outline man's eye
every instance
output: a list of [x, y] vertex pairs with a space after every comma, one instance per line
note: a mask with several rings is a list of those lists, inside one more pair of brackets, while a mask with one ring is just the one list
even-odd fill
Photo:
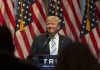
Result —
[[47, 23], [47, 25], [50, 25], [50, 23]]
[[53, 23], [47, 23], [47, 25], [56, 25]]

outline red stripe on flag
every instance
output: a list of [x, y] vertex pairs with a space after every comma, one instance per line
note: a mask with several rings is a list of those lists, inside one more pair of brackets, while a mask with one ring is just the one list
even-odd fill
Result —
[[100, 22], [100, 12], [96, 6], [96, 11], [97, 17], [99, 20]]
[[39, 3], [39, 0], [36, 0], [36, 4], [38, 8], [40, 11], [39, 11], [42, 16], [44, 20], [45, 22], [46, 20], [46, 14], [41, 10], [45, 9], [41, 7], [43, 6]]
[[31, 34], [32, 38], [34, 38], [36, 34], [35, 34], [33, 26], [32, 28], [32, 24], [34, 24], [35, 23], [30, 23], [28, 26], [29, 30]]
[[88, 34], [90, 34], [90, 39], [91, 37], [92, 42], [97, 54], [98, 54], [99, 50], [96, 40], [94, 36], [93, 31], [92, 31]]
[[[73, 0], [67, 0], [69, 4], [71, 9], [72, 9], [73, 13], [74, 16], [72, 16], [76, 18], [75, 19], [78, 29], [80, 30], [81, 23], [80, 22], [77, 14], [76, 13], [75, 9], [72, 3], [70, 2]], [[78, 0], [76, 0], [76, 1], [77, 1]]]
[[34, 22], [41, 33], [44, 33], [45, 32], [39, 21], [36, 16], [33, 10], [32, 9], [31, 7], [32, 15], [32, 19], [33, 17]]
[[86, 39], [84, 35], [81, 39], [81, 42], [84, 44], [88, 44], [86, 41]]
[[76, 0], [76, 2], [77, 2], [80, 9], [81, 11], [80, 0]]
[[5, 25], [4, 18], [2, 13], [0, 9], [0, 25]]
[[63, 4], [62, 3], [64, 15], [65, 19], [68, 23], [70, 29], [73, 34], [73, 35], [75, 38], [75, 40], [78, 40], [77, 32], [76, 32], [74, 27], [73, 26], [72, 22], [69, 17], [68, 13], [67, 13], [65, 8]]
[[6, 1], [7, 0], [3, 0], [3, 4], [4, 3], [6, 9], [5, 10], [8, 16], [10, 21], [12, 24], [13, 28], [15, 28], [16, 24], [15, 25], [16, 22], [13, 15], [12, 14], [8, 5]]
[[96, 29], [97, 33], [100, 39], [100, 33], [99, 26], [97, 26]]
[[14, 40], [16, 49], [20, 58], [23, 59], [24, 59], [23, 51], [22, 50], [20, 46], [19, 42], [16, 36], [16, 34], [14, 34]]
[[26, 34], [25, 31], [22, 31], [21, 34], [24, 41], [26, 47], [25, 47], [29, 53], [30, 51], [30, 45]]

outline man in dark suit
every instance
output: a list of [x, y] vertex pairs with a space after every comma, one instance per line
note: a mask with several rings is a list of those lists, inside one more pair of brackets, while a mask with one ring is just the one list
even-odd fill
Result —
[[[46, 25], [46, 33], [43, 34], [39, 36], [35, 37], [32, 45], [31, 52], [28, 58], [31, 59], [36, 55], [40, 55], [42, 54], [46, 55], [44, 54], [51, 55], [58, 55], [59, 52], [60, 54], [60, 52], [64, 46], [66, 46], [72, 42], [72, 40], [68, 37], [62, 35], [58, 33], [60, 29], [60, 23], [59, 25], [60, 19], [56, 16], [49, 16], [48, 18], [47, 16]], [[53, 50], [53, 52], [52, 52], [52, 48], [51, 49], [52, 45], [52, 39], [56, 40], [55, 41], [55, 47], [57, 48], [53, 48], [54, 49], [56, 50]]]

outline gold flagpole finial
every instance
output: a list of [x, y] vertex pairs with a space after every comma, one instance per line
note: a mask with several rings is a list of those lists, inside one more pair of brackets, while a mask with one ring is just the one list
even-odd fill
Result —
[[87, 12], [86, 16], [87, 14], [86, 26], [86, 30], [90, 31], [90, 14], [89, 16], [90, 12], [89, 7], [90, 6], [89, 1], [91, 0], [88, 0], [87, 7]]

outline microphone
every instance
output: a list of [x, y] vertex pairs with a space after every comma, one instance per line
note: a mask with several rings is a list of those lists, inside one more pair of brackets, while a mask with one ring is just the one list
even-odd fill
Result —
[[52, 38], [52, 37], [49, 36], [45, 42], [44, 42], [42, 47], [43, 47], [48, 43], [49, 43]]
[[[48, 43], [49, 43], [52, 38], [61, 30], [59, 28], [54, 35], [49, 35], [49, 36], [45, 42], [43, 43], [42, 47], [43, 47]], [[47, 33], [48, 33], [48, 32], [47, 31]]]

